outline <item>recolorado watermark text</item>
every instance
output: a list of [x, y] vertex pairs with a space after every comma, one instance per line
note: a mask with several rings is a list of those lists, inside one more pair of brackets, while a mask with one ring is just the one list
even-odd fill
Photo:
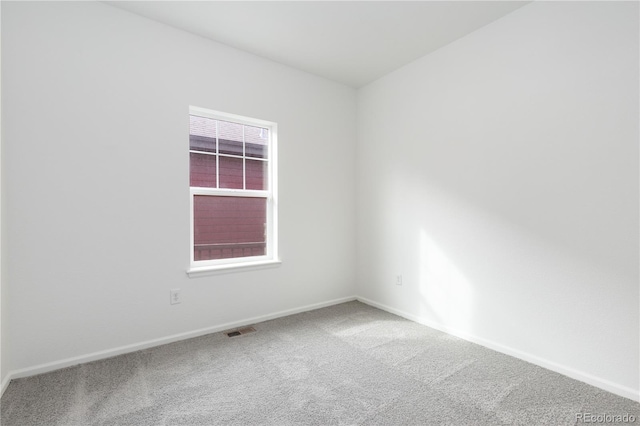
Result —
[[625, 414], [587, 413], [576, 413], [576, 422], [581, 423], [605, 424], [606, 423], [636, 423], [637, 417], [633, 415], [629, 414]]

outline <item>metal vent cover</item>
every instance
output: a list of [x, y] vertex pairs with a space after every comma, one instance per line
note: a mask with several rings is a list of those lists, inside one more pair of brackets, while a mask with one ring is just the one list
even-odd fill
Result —
[[250, 327], [246, 327], [232, 331], [226, 332], [224, 333], [229, 337], [234, 337], [251, 333], [255, 332], [257, 330], [253, 327], [249, 326]]

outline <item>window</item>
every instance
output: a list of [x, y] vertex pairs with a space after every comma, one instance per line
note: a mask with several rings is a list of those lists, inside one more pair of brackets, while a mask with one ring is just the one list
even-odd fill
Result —
[[190, 273], [204, 272], [243, 266], [247, 267], [277, 263], [276, 144], [276, 133], [277, 127], [275, 123], [212, 111], [190, 106], [190, 128], [189, 135], [191, 216]]

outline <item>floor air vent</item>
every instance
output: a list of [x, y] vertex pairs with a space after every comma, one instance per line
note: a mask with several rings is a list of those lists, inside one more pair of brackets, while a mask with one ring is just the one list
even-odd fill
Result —
[[234, 331], [226, 332], [224, 333], [229, 337], [234, 337], [247, 334], [252, 333], [256, 331], [255, 328], [251, 327], [246, 327]]

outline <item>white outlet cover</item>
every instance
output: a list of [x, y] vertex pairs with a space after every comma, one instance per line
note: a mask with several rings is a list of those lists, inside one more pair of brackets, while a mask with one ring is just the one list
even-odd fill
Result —
[[181, 303], [181, 289], [174, 289], [170, 290], [170, 304], [177, 304]]

